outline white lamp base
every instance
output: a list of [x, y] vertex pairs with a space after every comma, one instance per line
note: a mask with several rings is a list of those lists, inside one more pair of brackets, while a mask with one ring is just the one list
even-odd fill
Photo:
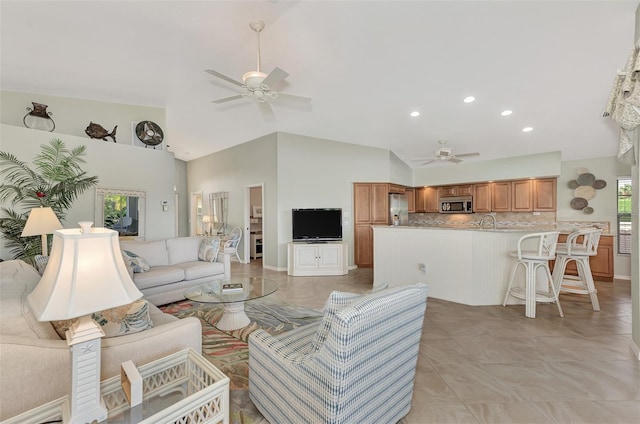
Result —
[[71, 399], [69, 415], [65, 423], [76, 424], [90, 423], [94, 421], [100, 422], [107, 420], [107, 411], [100, 393], [101, 338], [105, 335], [100, 326], [88, 315], [82, 317], [70, 327], [66, 334], [67, 342], [70, 347], [72, 358], [72, 383], [70, 399]]

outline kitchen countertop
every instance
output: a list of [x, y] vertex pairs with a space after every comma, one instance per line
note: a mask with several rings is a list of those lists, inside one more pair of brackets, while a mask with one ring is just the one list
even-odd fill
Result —
[[[511, 233], [515, 233], [519, 232], [524, 233], [530, 233], [550, 231], [558, 231], [562, 234], [570, 234], [573, 229], [557, 228], [548, 226], [540, 227], [500, 227], [499, 225], [495, 228], [486, 227], [482, 228], [475, 226], [449, 226], [421, 225], [418, 226], [414, 225], [396, 226], [386, 225], [379, 225], [374, 227], [405, 229], [418, 230], [452, 230], [459, 231], [464, 230], [471, 231], [488, 232]], [[613, 234], [603, 231], [602, 236], [613, 236]]]

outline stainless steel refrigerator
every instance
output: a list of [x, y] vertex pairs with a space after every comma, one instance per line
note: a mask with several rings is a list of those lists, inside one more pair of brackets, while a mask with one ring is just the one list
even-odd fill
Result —
[[389, 225], [396, 225], [405, 226], [409, 224], [408, 213], [408, 205], [407, 196], [404, 194], [389, 194]]

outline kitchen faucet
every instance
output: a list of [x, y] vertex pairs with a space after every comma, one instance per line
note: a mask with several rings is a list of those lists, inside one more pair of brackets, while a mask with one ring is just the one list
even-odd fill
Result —
[[495, 229], [496, 227], [496, 219], [495, 214], [491, 213], [490, 213], [483, 215], [480, 221], [479, 226], [482, 228], [484, 224], [485, 218], [492, 218], [492, 228]]

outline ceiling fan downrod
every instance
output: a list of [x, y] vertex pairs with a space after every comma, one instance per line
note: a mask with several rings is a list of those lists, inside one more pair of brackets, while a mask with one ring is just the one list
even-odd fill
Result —
[[260, 70], [261, 68], [260, 34], [260, 32], [264, 29], [265, 25], [262, 20], [256, 20], [249, 23], [251, 29], [257, 33], [257, 71], [250, 71], [244, 74], [242, 78], [243, 81], [249, 89], [251, 91], [262, 88], [260, 86], [261, 83], [267, 75]]

